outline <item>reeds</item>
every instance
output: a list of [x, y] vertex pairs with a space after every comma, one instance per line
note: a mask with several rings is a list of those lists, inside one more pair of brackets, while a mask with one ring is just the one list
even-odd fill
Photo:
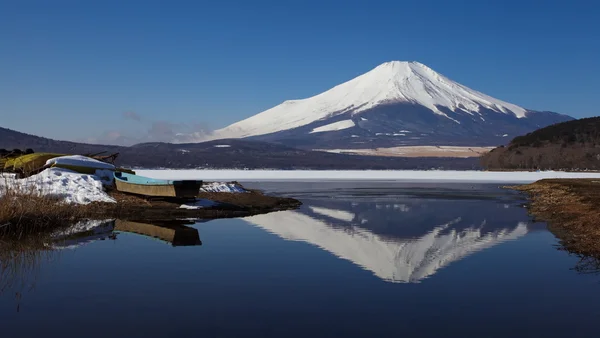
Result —
[[0, 297], [5, 296], [9, 297], [14, 296], [16, 304], [16, 311], [19, 312], [22, 298], [25, 293], [33, 291], [40, 273], [40, 269], [43, 264], [54, 259], [56, 251], [51, 249], [47, 244], [50, 240], [49, 233], [44, 233], [37, 236], [29, 236], [20, 240], [6, 240], [0, 237]]
[[11, 183], [11, 179], [4, 178], [4, 182], [0, 184], [0, 236], [8, 236], [20, 238], [24, 235], [30, 233], [48, 230], [67, 224], [82, 218], [83, 213], [81, 207], [64, 202], [58, 197], [45, 194], [38, 187], [34, 186], [27, 188], [18, 187]]

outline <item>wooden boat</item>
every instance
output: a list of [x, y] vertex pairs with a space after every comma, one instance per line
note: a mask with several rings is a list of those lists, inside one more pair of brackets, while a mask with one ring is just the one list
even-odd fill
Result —
[[155, 179], [132, 174], [123, 172], [115, 172], [114, 175], [116, 189], [121, 192], [154, 197], [196, 198], [202, 185], [202, 180], [167, 180]]

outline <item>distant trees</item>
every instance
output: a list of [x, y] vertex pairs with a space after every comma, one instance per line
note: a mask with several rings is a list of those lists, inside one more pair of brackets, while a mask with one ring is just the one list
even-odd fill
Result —
[[525, 135], [514, 138], [508, 146], [499, 147], [481, 157], [481, 164], [484, 169], [492, 170], [600, 170], [600, 116], [578, 120], [570, 121], [549, 126]]

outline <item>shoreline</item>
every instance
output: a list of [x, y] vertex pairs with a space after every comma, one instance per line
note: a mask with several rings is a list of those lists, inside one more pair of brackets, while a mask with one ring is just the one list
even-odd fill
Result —
[[543, 221], [547, 223], [548, 228], [558, 239], [563, 248], [569, 252], [579, 255], [600, 258], [600, 199], [600, 179], [545, 179], [530, 184], [505, 187], [526, 193], [528, 197], [528, 209], [535, 221]]
[[200, 192], [192, 203], [202, 202], [194, 208], [181, 208], [182, 205], [191, 202], [179, 199], [147, 199], [143, 197], [123, 193], [116, 190], [111, 190], [106, 193], [114, 199], [117, 203], [99, 202], [93, 202], [86, 205], [68, 204], [55, 199], [29, 194], [9, 196], [9, 200], [13, 202], [0, 210], [0, 238], [8, 239], [12, 237], [21, 238], [26, 235], [33, 235], [58, 229], [70, 224], [85, 220], [108, 219], [119, 219], [125, 221], [169, 221], [185, 219], [201, 219], [210, 220], [215, 219], [245, 217], [279, 211], [298, 209], [303, 203], [295, 199], [267, 195], [258, 190], [248, 190], [242, 193], [218, 192]]
[[[118, 203], [93, 203], [82, 208], [95, 209], [101, 204], [102, 210], [97, 211], [98, 216], [107, 216], [124, 220], [169, 220], [183, 218], [216, 219], [221, 218], [244, 217], [272, 212], [297, 209], [302, 203], [295, 199], [266, 195], [259, 191], [252, 190], [242, 193], [214, 192], [200, 192], [196, 199], [210, 200], [219, 204], [191, 210], [179, 207], [186, 202], [179, 200], [151, 200], [113, 190], [109, 193]], [[97, 214], [93, 210], [90, 214]]]

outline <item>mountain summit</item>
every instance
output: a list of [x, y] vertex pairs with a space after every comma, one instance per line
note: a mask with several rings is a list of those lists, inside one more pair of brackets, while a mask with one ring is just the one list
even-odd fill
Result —
[[295, 146], [356, 148], [410, 145], [495, 145], [507, 142], [506, 137], [520, 135], [547, 125], [572, 119], [571, 117], [550, 112], [536, 112], [492, 97], [464, 86], [438, 73], [420, 62], [391, 61], [380, 65], [368, 72], [318, 95], [306, 99], [286, 101], [275, 107], [214, 132], [216, 138], [244, 138], [249, 137], [270, 141], [275, 141]]

